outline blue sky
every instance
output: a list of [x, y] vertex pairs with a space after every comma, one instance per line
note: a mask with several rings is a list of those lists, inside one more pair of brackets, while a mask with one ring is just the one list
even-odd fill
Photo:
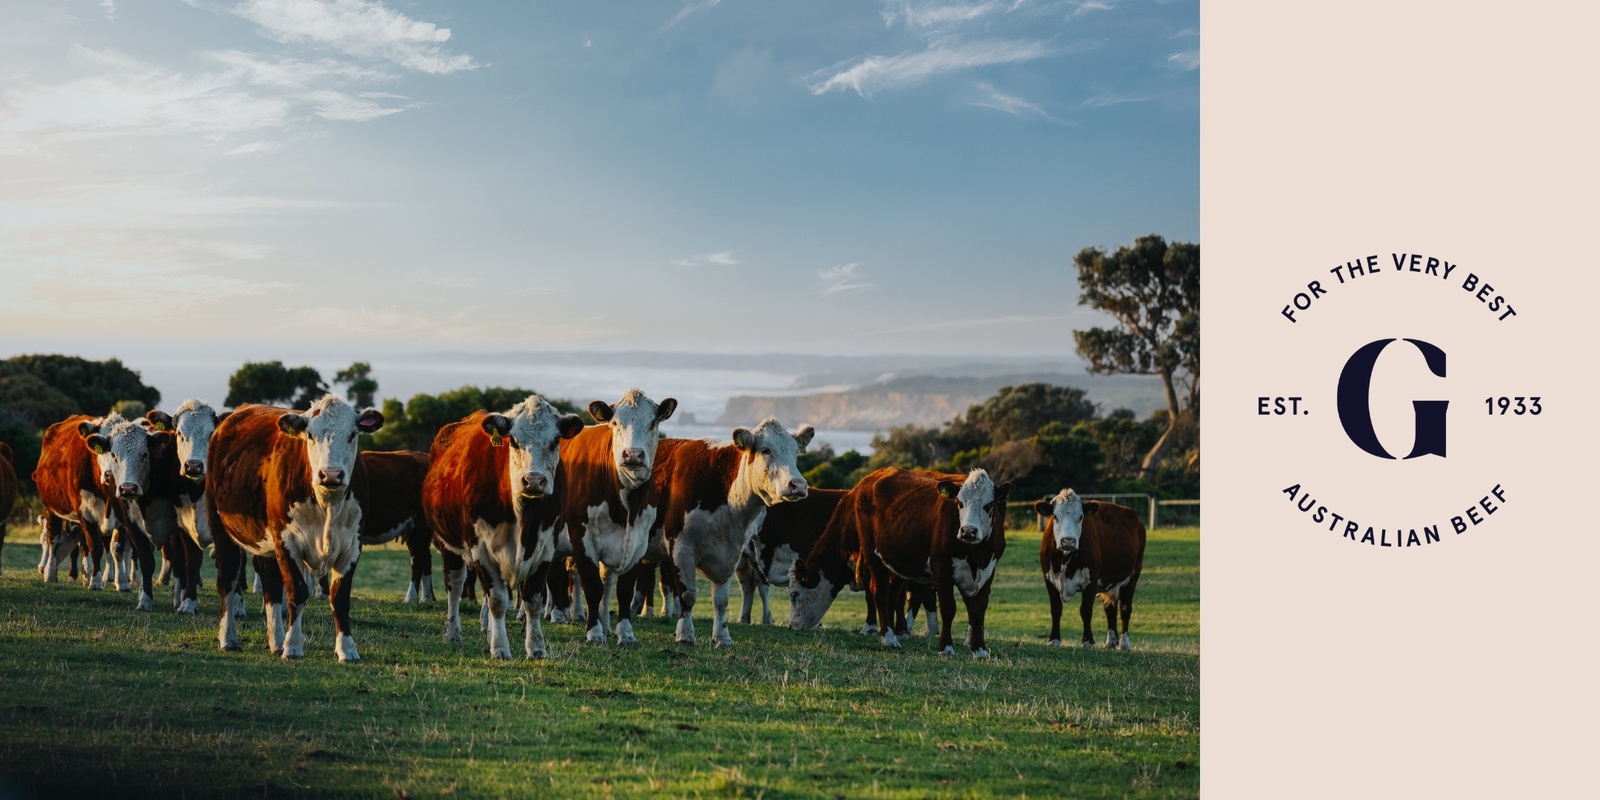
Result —
[[1147, 233], [1198, 240], [1198, 2], [677, 2], [596, 3], [310, 0], [13, 0], [0, 36], [0, 351], [75, 351], [98, 356], [169, 343], [259, 351], [265, 342], [335, 348], [357, 359], [369, 348], [598, 349], [835, 353], [1071, 354], [1071, 330], [1096, 321], [1077, 305], [1070, 257], [1084, 246], [1114, 247]]

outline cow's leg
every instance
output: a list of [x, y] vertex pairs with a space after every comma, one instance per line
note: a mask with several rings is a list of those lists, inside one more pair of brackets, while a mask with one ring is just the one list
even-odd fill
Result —
[[758, 579], [757, 571], [758, 567], [748, 555], [742, 555], [736, 569], [736, 575], [741, 591], [741, 609], [738, 620], [740, 624], [750, 624]]
[[171, 586], [174, 579], [174, 565], [163, 550], [161, 567], [156, 577], [156, 584], [160, 586]]
[[47, 514], [42, 533], [43, 561], [41, 569], [45, 583], [53, 583], [58, 582], [60, 558], [59, 546], [66, 538], [66, 522], [53, 514]]
[[859, 632], [860, 636], [878, 636], [878, 616], [876, 599], [870, 584], [870, 578], [860, 584], [860, 590], [864, 595], [866, 607], [866, 617], [863, 625]]
[[1060, 620], [1063, 604], [1061, 593], [1055, 584], [1047, 578], [1045, 582], [1050, 605], [1051, 625], [1049, 636], [1049, 646], [1061, 646], [1060, 629]]
[[897, 605], [896, 595], [902, 593], [893, 574], [884, 566], [874, 563], [870, 568], [870, 583], [879, 625], [877, 633], [884, 648], [899, 650], [901, 646], [893, 628], [894, 610]]
[[1080, 614], [1083, 625], [1083, 637], [1081, 643], [1082, 648], [1093, 648], [1095, 644], [1092, 632], [1092, 604], [1097, 596], [1092, 589], [1094, 583], [1091, 578], [1091, 583], [1083, 588], [1081, 593]]
[[1118, 591], [1113, 591], [1100, 594], [1099, 596], [1107, 621], [1108, 637], [1105, 645], [1107, 649], [1116, 649], [1119, 641], [1119, 629], [1117, 617]]
[[194, 614], [198, 613], [198, 587], [201, 579], [200, 575], [202, 551], [198, 544], [188, 535], [173, 536], [171, 541], [178, 542], [177, 552], [180, 559], [174, 564], [179, 576], [174, 583], [181, 583], [181, 595], [178, 600], [177, 613]]
[[498, 571], [478, 564], [477, 574], [484, 593], [482, 607], [484, 608], [489, 654], [492, 659], [507, 659], [511, 657], [505, 619], [511, 602], [509, 588]]
[[462, 596], [463, 600], [478, 604], [477, 591], [477, 576], [475, 571], [469, 569], [466, 571], [463, 591]]
[[287, 612], [287, 623], [281, 656], [285, 659], [298, 659], [304, 656], [303, 618], [307, 601], [312, 597], [311, 584], [300, 560], [288, 556], [287, 552], [280, 546], [279, 550], [278, 565], [283, 577], [283, 586], [287, 597], [284, 606]]
[[894, 593], [894, 630], [897, 636], [901, 638], [910, 637], [907, 616], [907, 601], [916, 584], [906, 579], [897, 579], [897, 587]]
[[728, 629], [728, 606], [731, 587], [731, 581], [726, 580], [713, 586], [713, 616], [712, 635], [714, 646], [719, 647], [730, 647], [734, 644]]
[[1129, 621], [1130, 621], [1137, 574], [1122, 589], [1119, 593], [1119, 603], [1122, 626], [1120, 641], [1120, 650], [1131, 650], [1131, 642], [1129, 632]]
[[987, 646], [985, 625], [986, 613], [992, 582], [978, 589], [972, 596], [964, 598], [969, 624], [969, 644], [974, 658], [986, 658], [990, 655]]
[[656, 569], [653, 563], [642, 562], [630, 571], [631, 581], [635, 588], [630, 610], [633, 617], [651, 616], [654, 611], [654, 598]]
[[760, 597], [763, 611], [761, 625], [771, 626], [775, 623], [771, 613], [770, 598], [770, 585], [764, 581], [758, 585], [757, 590]]
[[101, 562], [106, 552], [106, 539], [104, 533], [97, 524], [86, 519], [82, 524], [85, 545], [82, 549], [86, 560], [84, 567], [84, 577], [90, 590], [98, 591], [104, 587]]
[[542, 628], [542, 615], [537, 611], [545, 605], [549, 573], [555, 571], [565, 571], [565, 566], [555, 562], [548, 562], [540, 566], [520, 583], [520, 602], [527, 612], [524, 616], [525, 654], [528, 659], [544, 659], [547, 654], [547, 644]]
[[618, 619], [614, 631], [618, 645], [636, 645], [638, 642], [633, 630], [632, 620], [633, 614], [633, 598], [636, 586], [635, 569], [618, 574], [608, 575], [607, 580], [608, 585], [614, 584], [615, 594], [617, 602]]
[[435, 598], [431, 577], [432, 570], [431, 537], [426, 525], [416, 521], [407, 533], [406, 543], [410, 558], [411, 579], [403, 604], [433, 602]]
[[251, 583], [251, 592], [258, 594], [263, 593], [263, 583], [261, 574], [259, 569], [255, 569], [256, 564], [252, 561], [252, 568], [254, 571], [254, 576]]
[[463, 640], [460, 619], [460, 604], [467, 577], [467, 571], [463, 558], [448, 549], [441, 548], [441, 558], [447, 594], [447, 616], [443, 638], [447, 644], [460, 644]]
[[270, 652], [275, 655], [281, 655], [284, 651], [286, 617], [284, 577], [273, 556], [256, 556], [251, 559], [252, 566], [262, 582], [261, 592], [262, 606], [267, 632], [266, 642]]
[[213, 557], [217, 571], [216, 584], [220, 601], [220, 619], [218, 633], [219, 647], [224, 651], [239, 651], [241, 647], [238, 636], [238, 615], [234, 613], [232, 606], [244, 604], [239, 589], [244, 554], [237, 544], [227, 535], [217, 523], [213, 522], [213, 530], [218, 532], [214, 542]]
[[[247, 573], [252, 570], [252, 560], [241, 557], [237, 563], [232, 595], [233, 599], [237, 601], [231, 604], [232, 612], [236, 618], [242, 621], [246, 616], [246, 605], [244, 601], [246, 578]], [[218, 530], [214, 525], [212, 531]]]
[[604, 579], [601, 574], [599, 565], [586, 554], [576, 558], [579, 579], [584, 589], [587, 609], [586, 619], [587, 625], [585, 640], [590, 643], [603, 643], [607, 640], [609, 624], [609, 614], [604, 611], [602, 605], [605, 598]]
[[935, 589], [941, 626], [937, 648], [940, 655], [954, 655], [952, 635], [953, 622], [955, 615], [955, 592], [953, 579], [949, 575], [935, 574]]
[[675, 639], [679, 644], [694, 644], [696, 639], [692, 615], [697, 592], [696, 577], [696, 560], [693, 547], [688, 540], [693, 531], [685, 529], [671, 548], [669, 563], [663, 561], [662, 570], [670, 570], [673, 580], [673, 592], [678, 601], [678, 617]]
[[359, 560], [359, 549], [354, 556], [344, 568], [336, 567], [331, 570], [331, 580], [328, 594], [337, 637], [335, 647], [336, 654], [340, 663], [356, 663], [361, 660], [353, 636], [353, 628], [350, 618], [350, 601], [353, 579]]
[[[552, 623], [563, 624], [569, 621], [568, 607], [570, 603], [571, 588], [571, 575], [564, 565], [548, 570], [546, 580], [545, 605], [544, 612]], [[555, 562], [564, 562], [559, 557]]]
[[570, 599], [567, 604], [567, 612], [569, 621], [575, 624], [584, 624], [587, 629], [586, 601], [577, 567], [577, 559], [569, 559], [567, 570], [567, 582], [570, 589]]
[[153, 545], [151, 539], [142, 532], [131, 532], [129, 537], [134, 555], [137, 560], [139, 583], [136, 610], [143, 611], [153, 611], [153, 598], [152, 594], [153, 576], [155, 571]]
[[134, 549], [131, 543], [131, 538], [136, 535], [125, 529], [125, 521], [115, 529], [112, 536], [111, 580], [115, 583], [116, 591], [121, 592], [132, 591], [133, 568], [133, 557]]

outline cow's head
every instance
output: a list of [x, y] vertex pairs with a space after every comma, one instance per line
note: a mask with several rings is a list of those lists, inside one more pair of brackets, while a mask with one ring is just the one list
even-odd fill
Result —
[[160, 410], [152, 410], [145, 415], [151, 426], [157, 430], [171, 430], [174, 434], [180, 473], [192, 481], [202, 481], [205, 476], [210, 438], [216, 427], [229, 411], [219, 415], [204, 401], [197, 399], [188, 399], [171, 416]]
[[958, 526], [955, 535], [958, 540], [967, 544], [977, 544], [990, 538], [997, 529], [1003, 532], [1006, 500], [1013, 487], [1009, 481], [996, 487], [984, 469], [973, 469], [961, 484], [948, 480], [940, 481], [937, 486], [938, 494], [942, 497], [954, 500], [957, 508]]
[[171, 442], [171, 432], [155, 430], [142, 419], [130, 421], [115, 413], [93, 423], [86, 421], [79, 426], [79, 432], [84, 435], [85, 445], [95, 454], [102, 484], [107, 488], [114, 491], [119, 498], [131, 500], [141, 496], [150, 488], [151, 462], [160, 459]]
[[284, 435], [300, 439], [304, 444], [312, 482], [319, 499], [326, 500], [345, 491], [352, 479], [358, 456], [357, 437], [361, 434], [372, 434], [382, 427], [383, 415], [375, 409], [357, 410], [336, 395], [328, 394], [317, 401], [304, 413], [287, 412], [278, 418], [278, 427]]
[[545, 400], [536, 395], [531, 395], [504, 413], [490, 413], [483, 419], [482, 429], [495, 445], [509, 447], [507, 477], [512, 492], [527, 498], [541, 498], [553, 491], [559, 459], [559, 444], [562, 439], [571, 439], [585, 427], [576, 414], [561, 414]]
[[853, 575], [849, 564], [842, 559], [829, 557], [817, 558], [795, 558], [789, 572], [790, 610], [789, 627], [793, 630], [808, 630], [820, 626], [823, 617], [838, 593], [851, 582]]
[[1071, 488], [1064, 489], [1055, 496], [1035, 503], [1034, 507], [1037, 513], [1048, 519], [1046, 535], [1054, 538], [1056, 548], [1065, 553], [1076, 551], [1081, 545], [1083, 520], [1097, 511], [1099, 505], [1085, 502]]
[[596, 399], [587, 409], [595, 420], [610, 427], [613, 459], [621, 484], [631, 490], [650, 481], [659, 437], [659, 425], [672, 416], [677, 406], [676, 399], [667, 398], [658, 404], [652, 401], [638, 388], [631, 388], [617, 403], [609, 405]]
[[773, 418], [767, 418], [753, 430], [738, 428], [732, 434], [733, 445], [743, 453], [738, 480], [743, 481], [768, 507], [782, 502], [802, 500], [808, 495], [808, 486], [797, 465], [797, 458], [814, 436], [814, 429], [808, 425], [803, 425], [792, 435]]

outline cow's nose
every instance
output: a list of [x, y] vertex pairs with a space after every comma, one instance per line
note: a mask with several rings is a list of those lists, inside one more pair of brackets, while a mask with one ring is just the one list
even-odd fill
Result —
[[548, 489], [548, 478], [543, 475], [526, 475], [522, 477], [523, 489], [523, 493], [535, 496], [543, 495]]
[[322, 486], [332, 488], [344, 485], [344, 470], [339, 467], [333, 467], [329, 466], [318, 471], [319, 481]]
[[118, 496], [124, 498], [137, 498], [140, 494], [140, 488], [136, 483], [128, 482], [123, 482], [118, 487]]
[[788, 483], [781, 495], [783, 499], [791, 501], [804, 499], [808, 493], [808, 487], [806, 482], [802, 479], [792, 479]]
[[203, 476], [205, 471], [205, 466], [204, 462], [194, 459], [186, 461], [183, 468], [184, 475], [193, 478], [198, 478]]
[[641, 448], [628, 448], [623, 451], [621, 460], [622, 466], [629, 467], [643, 466], [645, 463], [645, 451]]
[[961, 526], [958, 533], [958, 538], [967, 542], [972, 542], [977, 540], [978, 536], [978, 532], [976, 526]]

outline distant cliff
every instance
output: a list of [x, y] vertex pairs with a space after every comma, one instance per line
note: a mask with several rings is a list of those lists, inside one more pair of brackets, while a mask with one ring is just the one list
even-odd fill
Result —
[[769, 416], [789, 424], [807, 423], [822, 429], [878, 431], [909, 423], [932, 428], [964, 414], [968, 407], [993, 395], [1001, 387], [1030, 382], [1041, 382], [1084, 389], [1090, 400], [1099, 404], [1103, 413], [1123, 407], [1132, 409], [1141, 417], [1164, 405], [1159, 380], [1148, 376], [1102, 376], [1048, 374], [1003, 376], [991, 378], [905, 377], [841, 392], [771, 397], [743, 396], [731, 397], [717, 425], [750, 425]]

